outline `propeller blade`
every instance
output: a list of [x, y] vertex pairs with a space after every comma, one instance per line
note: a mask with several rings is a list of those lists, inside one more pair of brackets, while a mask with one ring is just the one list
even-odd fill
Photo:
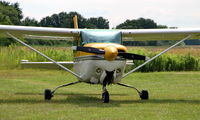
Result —
[[119, 51], [118, 56], [120, 56], [127, 59], [138, 60], [148, 60], [149, 58], [145, 56], [131, 53], [120, 52]]
[[73, 50], [85, 52], [99, 54], [105, 54], [105, 51], [97, 48], [89, 47], [78, 46], [74, 46], [73, 49]]
[[[73, 50], [85, 52], [99, 54], [105, 54], [105, 51], [101, 49], [90, 47], [76, 46], [71, 47], [73, 48]], [[148, 60], [149, 58], [145, 56], [131, 53], [120, 52], [119, 51], [118, 56], [120, 56], [126, 59], [137, 60]]]

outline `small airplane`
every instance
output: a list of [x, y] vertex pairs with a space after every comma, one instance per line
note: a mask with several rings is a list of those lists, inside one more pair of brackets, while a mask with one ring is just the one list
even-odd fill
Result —
[[[0, 32], [4, 32], [10, 37], [39, 54], [60, 67], [64, 70], [74, 75], [78, 80], [74, 82], [61, 85], [57, 87], [53, 90], [45, 89], [44, 96], [45, 100], [50, 100], [54, 95], [56, 90], [60, 88], [76, 84], [82, 82], [93, 84], [102, 84], [102, 100], [105, 104], [109, 102], [109, 93], [105, 86], [112, 84], [116, 84], [122, 86], [131, 88], [136, 90], [143, 101], [149, 99], [149, 94], [147, 90], [140, 91], [136, 88], [132, 86], [121, 83], [121, 80], [139, 69], [145, 65], [171, 49], [175, 47], [181, 43], [185, 40], [194, 39], [200, 39], [200, 28], [192, 29], [124, 29], [120, 30], [118, 29], [114, 30], [96, 29], [78, 29], [77, 17], [75, 15], [74, 20], [74, 29], [66, 28], [35, 27], [22, 26], [4, 25], [0, 25]], [[73, 39], [75, 46], [73, 46], [74, 59], [73, 63], [74, 67], [74, 72], [64, 66], [60, 63], [50, 58], [41, 52], [32, 47], [18, 38], [23, 37], [28, 37], [38, 37], [42, 39], [45, 38], [71, 39]], [[155, 56], [151, 58], [145, 56], [127, 52], [127, 48], [121, 43], [126, 40], [130, 41], [134, 41], [161, 40], [179, 40], [178, 42], [163, 51]], [[144, 60], [145, 62], [126, 73], [125, 71], [127, 60]]]

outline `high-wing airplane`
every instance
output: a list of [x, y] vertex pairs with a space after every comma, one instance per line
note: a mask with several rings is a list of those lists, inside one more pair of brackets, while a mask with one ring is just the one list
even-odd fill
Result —
[[[148, 63], [152, 61], [169, 50], [175, 47], [185, 40], [194, 39], [200, 39], [200, 29], [125, 29], [119, 30], [91, 29], [78, 29], [77, 20], [75, 16], [74, 23], [75, 29], [63, 28], [37, 27], [18, 26], [8, 25], [0, 25], [0, 32], [4, 32], [6, 34], [10, 37], [17, 41], [46, 58], [66, 71], [74, 75], [78, 80], [74, 82], [58, 86], [54, 90], [46, 89], [44, 95], [45, 100], [50, 100], [54, 95], [56, 90], [59, 88], [83, 82], [91, 84], [102, 84], [102, 100], [105, 104], [109, 102], [109, 94], [106, 88], [107, 85], [111, 84], [115, 84], [135, 89], [139, 95], [142, 100], [147, 100], [149, 97], [148, 91], [146, 90], [139, 91], [138, 89], [132, 86], [121, 83], [121, 80], [130, 74], [136, 71]], [[48, 38], [69, 39], [73, 39], [75, 46], [72, 47], [74, 51], [74, 61], [73, 63], [74, 67], [74, 72], [64, 66], [58, 62], [50, 58], [44, 54], [30, 46], [18, 38], [25, 37], [35, 37], [39, 35], [39, 38]], [[127, 52], [127, 48], [121, 43], [126, 40], [133, 40], [138, 41], [145, 40], [180, 40], [175, 44], [153, 57], [149, 58], [145, 56]], [[144, 60], [145, 62], [133, 69], [126, 73], [124, 73], [126, 65], [126, 60]]]

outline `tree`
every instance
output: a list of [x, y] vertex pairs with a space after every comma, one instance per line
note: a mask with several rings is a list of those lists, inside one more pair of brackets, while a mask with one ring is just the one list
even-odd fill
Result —
[[1, 13], [0, 14], [0, 24], [9, 25], [13, 24], [8, 16], [6, 16]]
[[0, 24], [9, 24], [20, 25], [21, 22], [20, 22], [23, 17], [22, 12], [20, 7], [19, 9], [19, 4], [17, 3], [12, 4], [8, 2], [2, 1], [0, 1]]
[[78, 27], [81, 28], [95, 28], [104, 29], [109, 28], [109, 24], [108, 20], [103, 18], [104, 17], [92, 18], [87, 19], [85, 18], [80, 14], [76, 12], [72, 12], [66, 13], [67, 12], [62, 12], [58, 14], [54, 14], [50, 16], [45, 17], [40, 21], [40, 25], [46, 27], [55, 27], [70, 28], [74, 28], [74, 25], [73, 18], [76, 14], [78, 18]]
[[[21, 24], [21, 20], [23, 17], [22, 12], [20, 7], [19, 9], [19, 5], [18, 3], [14, 3], [12, 4], [8, 2], [2, 1], [0, 1], [0, 24], [9, 25], [19, 25]], [[9, 38], [4, 38], [6, 37], [0, 34], [0, 46], [7, 46], [13, 43], [15, 43], [15, 41], [13, 41], [13, 40]]]
[[40, 25], [42, 26], [49, 27], [56, 27], [69, 28], [73, 28], [74, 26], [73, 22], [73, 18], [76, 14], [78, 17], [79, 28], [85, 28], [86, 19], [76, 12], [70, 12], [68, 15], [66, 12], [62, 12], [58, 14], [54, 14], [50, 16], [48, 16], [44, 18], [40, 21]]
[[[163, 28], [167, 28], [167, 26], [165, 25], [157, 25], [157, 23], [150, 19], [140, 18], [139, 19], [133, 20], [126, 20], [125, 22], [118, 25], [117, 26], [116, 28], [119, 29], [152, 29]], [[175, 43], [177, 41], [166, 41], [162, 40], [164, 41], [127, 41], [123, 43], [126, 45], [131, 45], [129, 46], [135, 45], [144, 46], [148, 45], [149, 46], [154, 46], [167, 45]]]
[[19, 3], [13, 3], [15, 4], [10, 4], [17, 10], [18, 14], [18, 18], [20, 21], [23, 17], [21, 8], [19, 8]]
[[39, 24], [37, 20], [33, 18], [32, 19], [28, 17], [26, 17], [21, 23], [21, 25], [26, 26], [39, 26]]
[[151, 19], [139, 18], [140, 19], [132, 20], [127, 20], [123, 23], [120, 24], [115, 27], [118, 29], [145, 29], [160, 28], [167, 28], [167, 26], [161, 25], [157, 25], [157, 23], [156, 23], [152, 20]]
[[109, 29], [109, 21], [108, 20], [103, 18], [104, 17], [100, 17], [96, 18], [92, 17], [93, 18], [89, 18], [87, 22], [90, 24], [87, 24], [91, 26], [88, 26], [92, 28], [105, 29]]
[[47, 27], [53, 27], [53, 23], [51, 17], [48, 16], [44, 18], [40, 21], [40, 26]]

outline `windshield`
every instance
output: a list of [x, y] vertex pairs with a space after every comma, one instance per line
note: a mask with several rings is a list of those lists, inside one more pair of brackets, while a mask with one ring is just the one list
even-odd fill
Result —
[[84, 30], [86, 31], [81, 31], [81, 43], [82, 45], [90, 43], [116, 43], [121, 44], [122, 42], [121, 43], [122, 39], [121, 32], [112, 30]]

